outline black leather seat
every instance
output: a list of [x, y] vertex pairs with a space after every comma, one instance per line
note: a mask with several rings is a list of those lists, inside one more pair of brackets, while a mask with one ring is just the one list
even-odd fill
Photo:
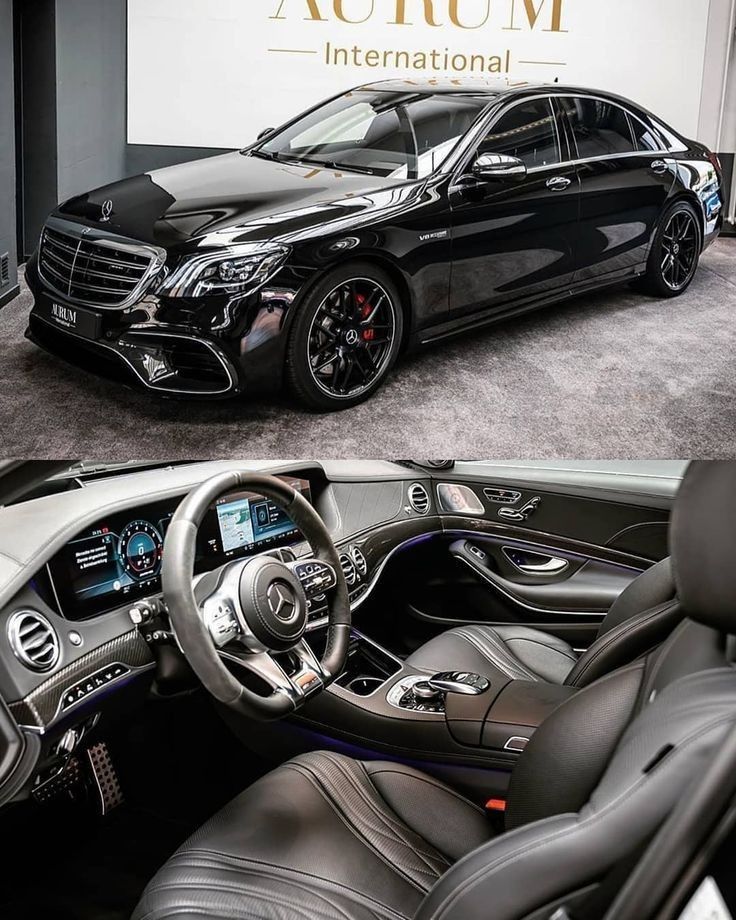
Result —
[[407, 665], [431, 673], [449, 670], [471, 671], [493, 678], [494, 673], [513, 679], [546, 682], [583, 687], [615, 668], [627, 664], [665, 640], [683, 617], [676, 600], [670, 560], [665, 559], [643, 572], [622, 592], [603, 619], [594, 642], [582, 655], [578, 655], [569, 644], [551, 634], [519, 625], [498, 626], [470, 625], [453, 628], [433, 638], [408, 657]]
[[226, 807], [184, 844], [151, 882], [134, 914], [135, 920], [224, 918], [247, 920], [507, 920], [548, 916], [560, 906], [573, 910], [611, 887], [600, 884], [620, 862], [635, 859], [732, 729], [736, 728], [736, 673], [730, 655], [735, 645], [727, 639], [736, 629], [736, 464], [693, 464], [684, 481], [672, 522], [673, 566], [680, 599], [688, 617], [658, 650], [605, 676], [566, 700], [536, 731], [511, 776], [505, 832], [494, 834], [482, 810], [434, 779], [403, 765], [381, 762], [362, 763], [336, 754], [315, 753], [299, 757], [268, 774]]

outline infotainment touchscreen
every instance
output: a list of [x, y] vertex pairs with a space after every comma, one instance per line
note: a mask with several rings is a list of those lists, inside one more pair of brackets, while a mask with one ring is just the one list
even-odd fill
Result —
[[[178, 499], [111, 515], [70, 542], [49, 562], [49, 575], [61, 609], [70, 618], [85, 618], [160, 590], [160, 575], [166, 532], [178, 504]], [[212, 569], [232, 559], [284, 545], [298, 538], [298, 531], [288, 515], [270, 500], [247, 491], [227, 494], [210, 509], [200, 527], [197, 552], [197, 571]], [[309, 501], [311, 496], [310, 483], [304, 479], [281, 477]]]
[[264, 498], [251, 496], [244, 493], [226, 498], [217, 503], [216, 508], [222, 548], [223, 552], [228, 555], [236, 553], [241, 550], [250, 550], [296, 532], [294, 525], [288, 515], [273, 502]]

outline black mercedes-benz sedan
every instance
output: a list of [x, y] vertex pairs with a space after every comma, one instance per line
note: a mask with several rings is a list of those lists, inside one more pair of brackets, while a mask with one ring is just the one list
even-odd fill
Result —
[[358, 403], [379, 389], [402, 351], [606, 285], [633, 280], [652, 295], [669, 297], [682, 293], [692, 281], [701, 252], [718, 234], [722, 220], [722, 176], [717, 156], [632, 102], [609, 93], [573, 87], [396, 81], [361, 86], [321, 104], [242, 150], [129, 178], [65, 202], [48, 219], [26, 275], [35, 298], [27, 334], [35, 343], [77, 365], [164, 396], [222, 397], [287, 386], [298, 400], [314, 410], [337, 410]]

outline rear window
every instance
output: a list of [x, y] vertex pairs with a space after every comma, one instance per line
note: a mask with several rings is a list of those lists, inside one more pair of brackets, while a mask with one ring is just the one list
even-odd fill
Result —
[[634, 116], [630, 116], [629, 119], [633, 132], [637, 150], [644, 151], [653, 151], [657, 152], [661, 150], [661, 144], [652, 129]]

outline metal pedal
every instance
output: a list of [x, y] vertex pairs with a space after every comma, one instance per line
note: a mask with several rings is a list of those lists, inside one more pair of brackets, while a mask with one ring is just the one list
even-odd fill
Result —
[[37, 777], [31, 791], [34, 799], [39, 803], [46, 804], [64, 799], [68, 801], [77, 801], [84, 798], [84, 781], [80, 761], [75, 757], [70, 757], [60, 766], [56, 767]]
[[107, 746], [103, 741], [87, 749], [87, 755], [98, 795], [98, 804], [103, 816], [123, 803], [124, 798], [117, 774]]

